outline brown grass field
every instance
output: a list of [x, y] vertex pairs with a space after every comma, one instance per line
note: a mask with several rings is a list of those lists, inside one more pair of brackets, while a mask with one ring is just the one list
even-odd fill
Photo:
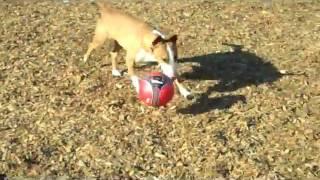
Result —
[[[59, 0], [0, 0], [0, 173], [0, 177], [19, 177], [39, 179], [43, 177], [83, 179], [87, 177], [105, 179], [268, 179], [320, 179], [320, 0], [271, 2], [267, 0], [227, 1], [218, 0], [130, 1], [120, 0], [112, 3], [117, 7], [144, 19], [168, 32], [178, 34], [180, 73], [185, 83], [196, 95], [196, 99], [189, 101], [182, 98], [178, 93], [166, 108], [147, 107], [139, 102], [127, 76], [116, 78], [111, 76], [110, 62], [106, 56], [110, 47], [107, 41], [103, 48], [95, 50], [87, 63], [81, 61], [93, 34], [98, 13], [96, 5], [85, 1], [74, 0], [68, 5]], [[156, 70], [157, 66], [144, 66], [136, 69], [141, 74]], [[120, 69], [126, 69], [122, 55]]]

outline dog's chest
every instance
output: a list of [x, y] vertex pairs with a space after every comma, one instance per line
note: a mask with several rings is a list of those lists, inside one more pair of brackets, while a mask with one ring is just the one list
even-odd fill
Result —
[[155, 62], [157, 61], [154, 55], [153, 54], [148, 52], [143, 49], [140, 49], [136, 55], [135, 60], [137, 62]]

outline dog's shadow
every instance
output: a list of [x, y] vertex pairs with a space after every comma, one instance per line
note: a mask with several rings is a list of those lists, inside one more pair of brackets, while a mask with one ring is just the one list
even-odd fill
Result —
[[227, 92], [231, 92], [244, 87], [254, 85], [256, 86], [260, 84], [273, 82], [279, 79], [282, 75], [272, 63], [268, 62], [255, 54], [248, 51], [243, 51], [243, 46], [231, 44], [223, 44], [232, 47], [233, 51], [222, 53], [213, 53], [199, 56], [179, 59], [179, 63], [185, 63], [190, 62], [195, 63], [192, 67], [192, 71], [181, 74], [183, 78], [191, 80], [217, 80], [218, 83], [209, 87], [207, 91], [201, 94], [194, 103], [187, 107], [178, 110], [178, 112], [188, 114], [199, 114], [210, 111], [213, 109], [225, 109], [229, 108], [234, 104], [238, 102], [246, 103], [246, 97], [242, 95], [230, 95], [214, 98], [207, 97], [213, 92], [222, 93]]

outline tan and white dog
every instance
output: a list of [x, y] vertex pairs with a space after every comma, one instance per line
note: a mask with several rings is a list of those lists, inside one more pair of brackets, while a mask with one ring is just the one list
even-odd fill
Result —
[[177, 35], [174, 35], [167, 37], [162, 33], [150, 25], [139, 19], [123, 12], [118, 9], [111, 7], [108, 3], [99, 1], [98, 4], [101, 14], [97, 22], [94, 36], [92, 41], [89, 45], [83, 60], [86, 62], [91, 52], [104, 43], [106, 39], [111, 39], [114, 44], [110, 54], [112, 65], [112, 76], [121, 76], [120, 72], [117, 68], [116, 58], [119, 52], [123, 48], [126, 52], [125, 62], [128, 69], [128, 74], [130, 77], [133, 85], [138, 92], [139, 88], [138, 77], [135, 73], [134, 68], [135, 63], [140, 62], [156, 62], [160, 65], [162, 72], [171, 78], [173, 78], [178, 90], [182, 96], [189, 99], [193, 97], [189, 91], [179, 82], [176, 69], [175, 60], [177, 57], [177, 46], [176, 48]]

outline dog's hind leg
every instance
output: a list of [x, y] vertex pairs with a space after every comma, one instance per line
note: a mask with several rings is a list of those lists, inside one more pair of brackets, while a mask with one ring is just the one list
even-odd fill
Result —
[[103, 44], [107, 38], [108, 37], [106, 28], [102, 21], [98, 21], [96, 27], [94, 36], [92, 42], [89, 44], [88, 49], [85, 55], [84, 56], [83, 61], [86, 62], [92, 51], [102, 45], [104, 45]]
[[120, 50], [122, 48], [116, 40], [113, 40], [113, 45], [112, 49], [110, 53], [112, 64], [112, 75], [115, 76], [121, 76], [121, 72], [117, 69], [117, 57]]

